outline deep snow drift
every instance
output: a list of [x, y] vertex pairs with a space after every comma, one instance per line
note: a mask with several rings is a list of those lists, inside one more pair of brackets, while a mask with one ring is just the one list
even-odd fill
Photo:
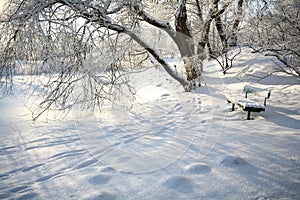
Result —
[[[299, 81], [284, 74], [279, 73], [268, 75], [275, 63], [270, 59], [257, 54], [251, 54], [249, 49], [244, 49], [242, 54], [237, 57], [233, 68], [229, 70], [226, 76], [222, 75], [216, 62], [212, 61], [205, 63], [203, 86], [190, 93], [183, 92], [181, 86], [167, 76], [163, 70], [153, 67], [132, 77], [132, 84], [136, 86], [136, 94], [134, 98], [125, 95], [102, 112], [85, 118], [85, 111], [75, 110], [73, 115], [64, 119], [56, 118], [41, 119], [35, 122], [31, 122], [31, 113], [27, 110], [22, 97], [8, 97], [0, 100], [0, 138], [0, 199], [211, 199], [300, 199], [300, 88]], [[226, 91], [240, 95], [245, 84], [272, 90], [271, 97], [267, 105], [266, 112], [252, 114], [253, 120], [246, 120], [246, 113], [238, 108], [235, 112], [230, 111], [231, 105], [225, 101]]]

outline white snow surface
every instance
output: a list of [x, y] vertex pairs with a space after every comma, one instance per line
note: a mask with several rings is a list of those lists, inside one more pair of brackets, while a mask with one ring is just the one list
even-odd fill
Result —
[[[136, 96], [125, 95], [101, 112], [87, 117], [85, 112], [78, 109], [64, 119], [52, 116], [42, 117], [34, 122], [22, 96], [10, 96], [0, 100], [0, 185], [0, 199], [106, 199], [110, 200], [125, 199], [198, 199], [255, 199], [259, 200], [272, 199], [300, 199], [300, 81], [285, 74], [278, 73], [267, 76], [275, 64], [271, 59], [258, 54], [253, 54], [246, 48], [235, 60], [233, 68], [229, 70], [227, 75], [223, 76], [216, 61], [205, 62], [202, 86], [190, 93], [183, 92], [183, 88], [161, 69], [154, 67], [132, 76], [132, 83], [135, 87]], [[225, 96], [227, 91], [243, 97], [243, 85], [248, 85], [271, 90], [271, 98], [267, 101], [266, 112], [251, 113], [252, 120], [246, 120], [246, 113], [238, 108], [232, 112], [231, 105], [226, 102]], [[249, 94], [255, 100], [264, 102], [259, 97]]]

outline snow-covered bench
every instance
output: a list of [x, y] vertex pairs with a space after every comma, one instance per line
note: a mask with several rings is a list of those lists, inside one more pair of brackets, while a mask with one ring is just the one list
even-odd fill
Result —
[[[226, 98], [229, 103], [232, 103], [232, 111], [234, 111], [236, 105], [240, 106], [243, 110], [248, 112], [247, 116], [247, 120], [251, 119], [250, 118], [251, 112], [258, 112], [265, 111], [266, 103], [268, 98], [269, 100], [271, 93], [271, 91], [270, 90], [266, 90], [259, 88], [254, 87], [246, 85], [243, 90], [245, 93], [245, 98], [241, 97], [236, 97], [230, 94], [226, 95]], [[247, 94], [254, 94], [257, 96], [264, 97], [264, 101], [263, 104], [258, 103], [252, 100], [249, 100], [248, 97], [249, 95]]]

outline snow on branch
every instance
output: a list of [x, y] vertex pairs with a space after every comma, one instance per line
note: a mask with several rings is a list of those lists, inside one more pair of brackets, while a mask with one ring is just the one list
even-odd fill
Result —
[[25, 4], [20, 4], [11, 16], [7, 19], [2, 19], [0, 22], [7, 22], [19, 19], [25, 19], [35, 15], [43, 10], [48, 7], [49, 7], [54, 4], [57, 3], [57, 0], [49, 0], [49, 1], [36, 4], [34, 8], [27, 9], [25, 8], [24, 7]]
[[285, 69], [279, 65], [278, 66], [280, 67], [280, 71], [282, 71], [286, 73], [294, 76], [300, 78], [300, 67], [296, 65], [298, 64], [293, 65], [286, 56], [282, 55], [281, 55], [279, 51], [275, 51], [270, 49], [268, 49], [268, 52], [264, 55], [267, 56], [272, 56], [277, 58], [287, 69]]
[[161, 20], [157, 19], [149, 14], [144, 10], [140, 1], [133, 1], [132, 6], [135, 10], [139, 16], [143, 18], [143, 20], [152, 25], [158, 28], [166, 29], [170, 30], [172, 29], [170, 24], [168, 22]]

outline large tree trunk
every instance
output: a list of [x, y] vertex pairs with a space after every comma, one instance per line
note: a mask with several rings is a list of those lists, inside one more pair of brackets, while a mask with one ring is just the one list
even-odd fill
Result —
[[175, 15], [175, 23], [176, 35], [174, 38], [174, 40], [180, 52], [184, 62], [187, 78], [188, 81], [192, 81], [196, 79], [199, 75], [200, 77], [199, 71], [196, 66], [193, 58], [195, 54], [194, 49], [194, 42], [192, 37], [192, 33], [188, 23], [186, 4], [186, 0], [182, 0], [180, 1], [179, 2], [178, 9]]
[[187, 15], [186, 0], [178, 0], [178, 7], [177, 11], [175, 15], [175, 30], [171, 27], [169, 23], [164, 22], [154, 18], [144, 11], [140, 1], [136, 1], [133, 5], [133, 7], [140, 16], [147, 22], [152, 25], [165, 31], [172, 39], [175, 43], [178, 48], [185, 65], [185, 68], [188, 81], [192, 81], [196, 79], [196, 78], [200, 76], [199, 67], [194, 64], [197, 63], [201, 63], [200, 61], [196, 62], [195, 61], [194, 41], [193, 41], [191, 29], [190, 29]]
[[222, 20], [220, 16], [217, 16], [215, 20], [216, 28], [218, 32], [220, 38], [223, 46], [226, 47], [227, 45], [227, 38], [226, 33], [224, 29], [224, 26]]
[[198, 46], [197, 53], [200, 54], [206, 46], [209, 46], [209, 34], [212, 21], [215, 20], [216, 22], [216, 26], [219, 34], [222, 41], [226, 41], [226, 36], [221, 19], [221, 14], [223, 14], [230, 3], [230, 1], [226, 2], [220, 10], [218, 7], [218, 3], [219, 5], [220, 0], [214, 0], [212, 3], [210, 10], [209, 15], [207, 19], [204, 24], [203, 29]]
[[243, 0], [239, 0], [238, 3], [237, 12], [235, 20], [233, 26], [231, 39], [230, 44], [230, 46], [237, 46], [238, 41], [237, 43], [238, 37], [237, 39], [238, 28], [240, 23], [242, 19], [243, 9]]

